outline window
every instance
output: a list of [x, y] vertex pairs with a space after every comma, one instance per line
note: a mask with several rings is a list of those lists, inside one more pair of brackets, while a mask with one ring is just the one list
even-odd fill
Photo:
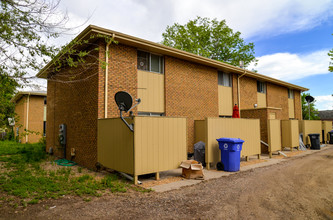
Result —
[[263, 82], [257, 81], [257, 92], [262, 93], [266, 93], [266, 84]]
[[161, 56], [149, 53], [148, 52], [138, 51], [137, 54], [137, 66], [139, 70], [141, 70], [159, 73], [163, 73], [164, 66], [163, 57]]
[[227, 73], [226, 73], [219, 71], [218, 74], [218, 85], [226, 86], [228, 87], [232, 87], [232, 81], [231, 74]]
[[48, 104], [47, 103], [47, 99], [48, 98], [44, 97], [44, 105]]
[[288, 97], [289, 99], [293, 99], [294, 97], [294, 93], [292, 89], [288, 89]]
[[43, 135], [45, 138], [46, 134], [46, 121], [43, 121]]

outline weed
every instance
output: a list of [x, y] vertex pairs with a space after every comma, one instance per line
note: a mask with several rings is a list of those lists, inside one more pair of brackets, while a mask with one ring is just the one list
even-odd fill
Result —
[[[6, 200], [15, 207], [15, 204], [11, 203], [14, 199], [21, 199], [20, 203], [25, 207], [29, 204], [35, 204], [42, 200], [49, 198], [56, 199], [64, 195], [74, 195], [83, 196], [85, 201], [89, 201], [93, 198], [85, 196], [101, 196], [102, 191], [107, 190], [114, 192], [127, 192], [128, 184], [120, 180], [118, 176], [114, 174], [106, 176], [100, 180], [96, 180], [95, 176], [86, 174], [76, 177], [70, 167], [62, 167], [55, 170], [45, 170], [40, 164], [46, 160], [45, 146], [42, 144], [20, 144], [15, 142], [3, 141], [0, 144], [0, 161], [2, 161], [0, 177], [0, 192], [4, 192], [13, 197], [1, 197], [0, 200]], [[77, 168], [78, 173], [82, 173], [82, 167]], [[57, 168], [59, 167], [53, 162], [51, 162]]]
[[89, 197], [85, 197], [87, 198], [83, 198], [83, 201], [88, 202], [89, 202], [93, 199]]

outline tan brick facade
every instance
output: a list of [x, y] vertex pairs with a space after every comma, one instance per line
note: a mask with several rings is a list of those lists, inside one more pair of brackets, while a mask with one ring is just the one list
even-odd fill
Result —
[[187, 117], [187, 132], [188, 152], [193, 152], [194, 136], [194, 120], [201, 120], [207, 117], [218, 117], [218, 85], [217, 70], [212, 68], [189, 62], [166, 56], [165, 59], [165, 110], [166, 116], [174, 116]]
[[246, 76], [242, 76], [244, 77], [240, 78], [240, 108], [243, 109], [252, 109], [255, 103], [256, 105], [257, 103], [257, 80]]
[[298, 91], [294, 90], [294, 101], [295, 115], [295, 119], [300, 120], [302, 120], [302, 115], [301, 102], [301, 98], [300, 91]]
[[[48, 82], [47, 149], [51, 147], [55, 150], [56, 155], [62, 156], [62, 149], [58, 149], [59, 145], [58, 140], [59, 124], [63, 123], [67, 124], [67, 132], [68, 142], [66, 155], [67, 159], [71, 159], [84, 166], [94, 168], [97, 161], [97, 119], [105, 117], [105, 106], [104, 102], [105, 90], [105, 70], [100, 62], [105, 60], [105, 41], [98, 42], [99, 51], [95, 56], [99, 59], [89, 61], [95, 65], [91, 69], [80, 76], [89, 79], [76, 82], [70, 82], [59, 74], [52, 76]], [[188, 152], [193, 152], [194, 136], [194, 120], [201, 120], [207, 117], [219, 117], [218, 100], [218, 70], [214, 68], [168, 56], [164, 56], [165, 108], [165, 116], [187, 117], [187, 130]], [[108, 82], [108, 118], [119, 117], [119, 111], [114, 101], [114, 94], [119, 91], [128, 91], [134, 99], [137, 98], [138, 81], [137, 74], [137, 48], [120, 44], [112, 44], [109, 51]], [[257, 80], [243, 75], [240, 80], [241, 109], [252, 109], [241, 111], [242, 117], [247, 118], [260, 118], [261, 122], [263, 141], [267, 139], [264, 129], [267, 125], [267, 120], [269, 112], [275, 112], [278, 119], [284, 119], [288, 112], [288, 88], [267, 83], [267, 106], [280, 108], [284, 110], [268, 109], [253, 109], [253, 105], [257, 103]], [[231, 73], [233, 82], [233, 104], [238, 103], [237, 74]], [[296, 101], [297, 96], [295, 91], [295, 115], [299, 116], [300, 106], [300, 102]], [[76, 148], [76, 156], [72, 158], [70, 156], [70, 148]], [[137, 115], [137, 110], [133, 109], [134, 115]], [[79, 72], [82, 70], [78, 69], [71, 72]]]
[[[58, 139], [59, 133], [59, 124], [67, 124], [67, 135], [66, 158], [74, 161], [82, 165], [93, 169], [97, 160], [97, 129], [98, 107], [98, 61], [99, 55], [96, 51], [93, 58], [89, 59], [86, 64], [87, 68], [76, 68], [66, 69], [55, 75], [49, 77], [48, 81], [47, 110], [47, 132], [46, 136], [47, 146], [47, 152], [51, 146], [56, 156], [63, 157], [63, 150], [60, 146]], [[76, 154], [74, 158], [70, 156], [71, 148], [75, 148]], [[67, 76], [76, 76], [74, 79]]]
[[[24, 95], [15, 103], [15, 112], [17, 116], [18, 121], [16, 121], [15, 130], [15, 137], [17, 134], [17, 127], [19, 130], [19, 136], [22, 143], [36, 143], [42, 138], [43, 134], [43, 127], [44, 105], [44, 96], [30, 95]], [[23, 131], [26, 129], [28, 132]]]

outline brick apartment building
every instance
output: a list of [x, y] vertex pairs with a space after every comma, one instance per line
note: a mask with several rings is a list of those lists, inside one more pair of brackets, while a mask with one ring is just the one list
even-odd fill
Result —
[[[286, 119], [301, 119], [301, 104], [300, 93], [308, 89], [227, 64], [186, 52], [96, 26], [89, 26], [77, 36], [76, 40], [85, 39], [89, 40], [89, 46], [79, 48], [83, 51], [89, 50], [95, 45], [99, 50], [92, 50], [86, 63], [76, 68], [64, 67], [59, 71], [51, 61], [37, 76], [48, 80], [47, 127], [47, 151], [51, 146], [57, 155], [62, 156], [62, 150], [57, 151], [58, 141], [59, 124], [67, 124], [67, 156], [71, 148], [75, 148], [76, 156], [72, 159], [82, 165], [93, 168], [97, 160], [97, 119], [102, 118], [119, 117], [118, 107], [114, 101], [114, 94], [119, 91], [127, 91], [135, 98], [141, 98], [142, 102], [133, 111], [133, 115], [173, 116], [187, 117], [187, 134], [188, 152], [193, 152], [194, 136], [194, 120], [199, 120], [208, 117], [231, 117], [234, 104], [238, 104], [241, 110], [241, 117], [260, 118], [264, 122], [267, 118]], [[118, 43], [108, 45], [104, 39], [89, 37], [97, 34], [101, 34], [113, 37]], [[103, 68], [106, 64], [107, 68]]]
[[[34, 143], [39, 141], [46, 133], [46, 98], [47, 94], [43, 91], [37, 92], [39, 91], [21, 91], [14, 96], [11, 101], [15, 103], [16, 122], [15, 123], [15, 136], [19, 136], [22, 143]], [[33, 131], [35, 133], [30, 133], [25, 131], [25, 129], [29, 131]]]

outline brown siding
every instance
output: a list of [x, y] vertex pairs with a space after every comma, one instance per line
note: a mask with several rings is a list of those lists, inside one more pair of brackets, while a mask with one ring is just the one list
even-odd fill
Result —
[[240, 105], [238, 103], [238, 87], [237, 76], [236, 74], [232, 74], [232, 85], [233, 101], [233, 105], [238, 104], [236, 105]]
[[284, 87], [276, 85], [269, 83], [266, 84], [267, 88], [267, 107], [270, 107], [281, 108], [281, 110], [276, 112], [276, 119], [284, 120], [288, 120], [289, 119], [288, 102], [288, 89]]
[[178, 116], [187, 117], [187, 135], [188, 151], [193, 153], [194, 135], [194, 120], [201, 120], [207, 117], [218, 117], [218, 91], [217, 70], [212, 68], [193, 63], [170, 57], [165, 57], [165, 84], [166, 116]]
[[29, 121], [28, 130], [30, 131], [39, 132], [39, 134], [32, 134], [28, 135], [28, 142], [31, 143], [35, 143], [39, 141], [42, 137], [43, 133], [43, 126], [44, 106], [44, 97], [42, 96], [30, 96], [29, 101]]
[[[97, 158], [97, 128], [98, 106], [98, 67], [99, 63], [97, 60], [99, 55], [96, 51], [91, 58], [84, 64], [84, 67], [76, 68], [67, 68], [53, 76], [49, 77], [48, 82], [47, 107], [47, 129], [46, 134], [47, 146], [47, 150], [52, 147], [56, 156], [63, 157], [63, 150], [59, 146], [58, 138], [59, 132], [59, 125], [63, 123], [67, 124], [67, 143], [66, 158], [74, 161], [82, 165], [90, 168], [94, 168]], [[76, 152], [76, 156], [72, 158], [70, 154], [71, 148], [75, 148]], [[66, 75], [77, 76], [73, 79], [69, 79]]]
[[243, 109], [250, 109], [254, 108], [254, 104], [257, 104], [257, 80], [249, 77], [243, 76], [244, 77], [240, 78], [240, 108]]
[[[19, 129], [19, 136], [24, 131], [26, 122], [25, 116], [26, 114], [26, 96], [23, 96], [22, 98], [18, 100], [15, 104], [16, 121], [15, 126], [15, 135], [17, 134], [16, 132], [17, 126]], [[21, 142], [24, 143], [26, 142], [25, 137], [21, 137]]]
[[[29, 98], [29, 109], [27, 109], [28, 105], [27, 104], [28, 99], [28, 95], [24, 95], [21, 99], [19, 99], [15, 105], [15, 111], [17, 118], [15, 129], [15, 136], [16, 134], [16, 128], [19, 127], [19, 131], [20, 139], [22, 143], [35, 143], [39, 141], [43, 134], [43, 124], [44, 102], [44, 97], [40, 96], [30, 95]], [[26, 129], [32, 132], [39, 132], [39, 134], [28, 133], [27, 140], [25, 135], [22, 134], [27, 133], [23, 130]], [[26, 123], [27, 117], [27, 113], [29, 110], [28, 123], [28, 129]]]

